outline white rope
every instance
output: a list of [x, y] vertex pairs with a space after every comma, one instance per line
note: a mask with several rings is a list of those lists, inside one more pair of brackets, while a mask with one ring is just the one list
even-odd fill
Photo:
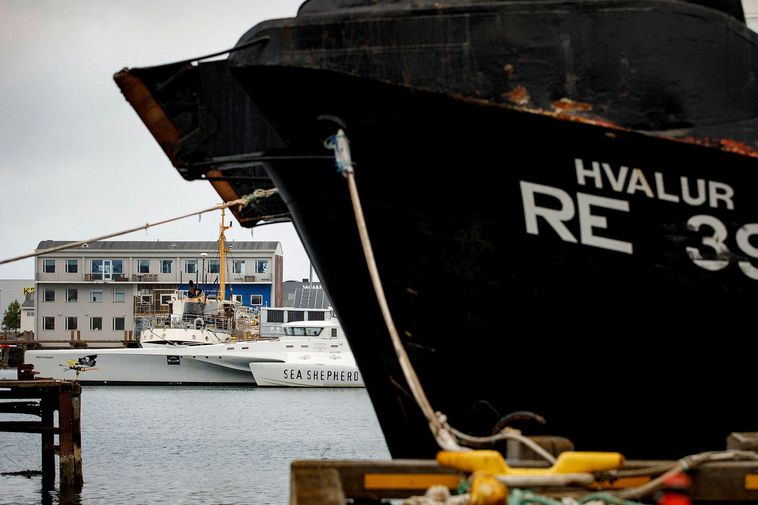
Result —
[[113, 233], [96, 237], [86, 240], [68, 243], [60, 246], [37, 251], [32, 253], [6, 259], [0, 260], [0, 264], [9, 263], [32, 257], [35, 257], [55, 252], [114, 237], [153, 227], [197, 215], [200, 216], [205, 213], [210, 212], [237, 205], [245, 206], [250, 200], [249, 196], [217, 205], [213, 207], [153, 223], [148, 223], [144, 225]]
[[617, 496], [624, 499], [633, 499], [651, 495], [662, 487], [668, 478], [680, 472], [686, 472], [706, 462], [717, 461], [758, 460], [758, 454], [752, 451], [734, 450], [711, 452], [706, 452], [688, 456], [681, 459], [676, 462], [671, 469], [647, 483], [637, 487], [627, 489], [613, 493]]
[[348, 141], [343, 131], [340, 130], [329, 145], [334, 149], [336, 161], [343, 175], [347, 178], [352, 205], [365, 258], [373, 286], [385, 324], [389, 332], [402, 371], [416, 401], [430, 425], [431, 430], [441, 448], [448, 450], [462, 450], [448, 429], [444, 417], [434, 412], [404, 348], [398, 334], [388, 306], [371, 245], [354, 176]]
[[554, 464], [555, 458], [535, 442], [521, 435], [518, 431], [507, 428], [492, 437], [476, 437], [465, 434], [449, 426], [446, 417], [443, 413], [434, 411], [417, 376], [395, 327], [388, 305], [374, 257], [358, 192], [348, 140], [342, 129], [324, 145], [334, 150], [336, 163], [340, 172], [347, 178], [352, 205], [364, 254], [371, 279], [384, 321], [390, 335], [401, 369], [415, 399], [427, 420], [438, 445], [445, 450], [469, 450], [458, 442], [482, 445], [505, 439], [515, 440], [524, 444], [549, 462]]

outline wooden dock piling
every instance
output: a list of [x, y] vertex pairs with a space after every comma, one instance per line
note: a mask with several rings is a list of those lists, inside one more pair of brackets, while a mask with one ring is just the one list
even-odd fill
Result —
[[[39, 417], [41, 421], [0, 421], [0, 432], [12, 432], [39, 433], [41, 437], [42, 475], [43, 489], [53, 489], [55, 482], [55, 435], [58, 435], [60, 487], [61, 493], [80, 492], [83, 483], [81, 449], [81, 425], [80, 421], [81, 387], [78, 383], [59, 380], [0, 380], [0, 413], [10, 413], [32, 415]], [[55, 426], [55, 417], [53, 413], [58, 410], [58, 426]]]

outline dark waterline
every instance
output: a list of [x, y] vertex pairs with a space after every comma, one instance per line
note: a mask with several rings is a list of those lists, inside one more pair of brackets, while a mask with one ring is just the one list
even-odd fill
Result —
[[[41, 477], [0, 476], [0, 504], [72, 503], [77, 504], [287, 504], [289, 499], [289, 464], [296, 459], [386, 459], [390, 457], [373, 409], [365, 389], [293, 389], [237, 387], [149, 387], [85, 386], [82, 395], [82, 447], [84, 486], [80, 495], [62, 499], [58, 493], [42, 493]], [[0, 473], [41, 469], [39, 434], [0, 433]], [[0, 420], [20, 419], [33, 420], [29, 416], [0, 415]]]

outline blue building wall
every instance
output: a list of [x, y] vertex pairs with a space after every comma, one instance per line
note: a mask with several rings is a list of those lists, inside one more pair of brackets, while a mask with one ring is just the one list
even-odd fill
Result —
[[[252, 307], [251, 300], [251, 295], [261, 295], [262, 299], [262, 306], [272, 306], [271, 297], [272, 286], [261, 284], [226, 284], [226, 294], [225, 299], [231, 299], [231, 295], [242, 295], [243, 306]], [[199, 284], [199, 287], [207, 294], [215, 294], [218, 288], [218, 284]], [[183, 284], [178, 288], [185, 291], [188, 290], [188, 284]]]

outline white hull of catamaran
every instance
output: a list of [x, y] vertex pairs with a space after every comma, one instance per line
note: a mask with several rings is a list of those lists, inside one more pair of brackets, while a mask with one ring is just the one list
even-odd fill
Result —
[[250, 370], [258, 386], [281, 387], [365, 387], [360, 372], [350, 351], [340, 353], [286, 353], [281, 362], [272, 361], [266, 362], [259, 361], [249, 363]]

